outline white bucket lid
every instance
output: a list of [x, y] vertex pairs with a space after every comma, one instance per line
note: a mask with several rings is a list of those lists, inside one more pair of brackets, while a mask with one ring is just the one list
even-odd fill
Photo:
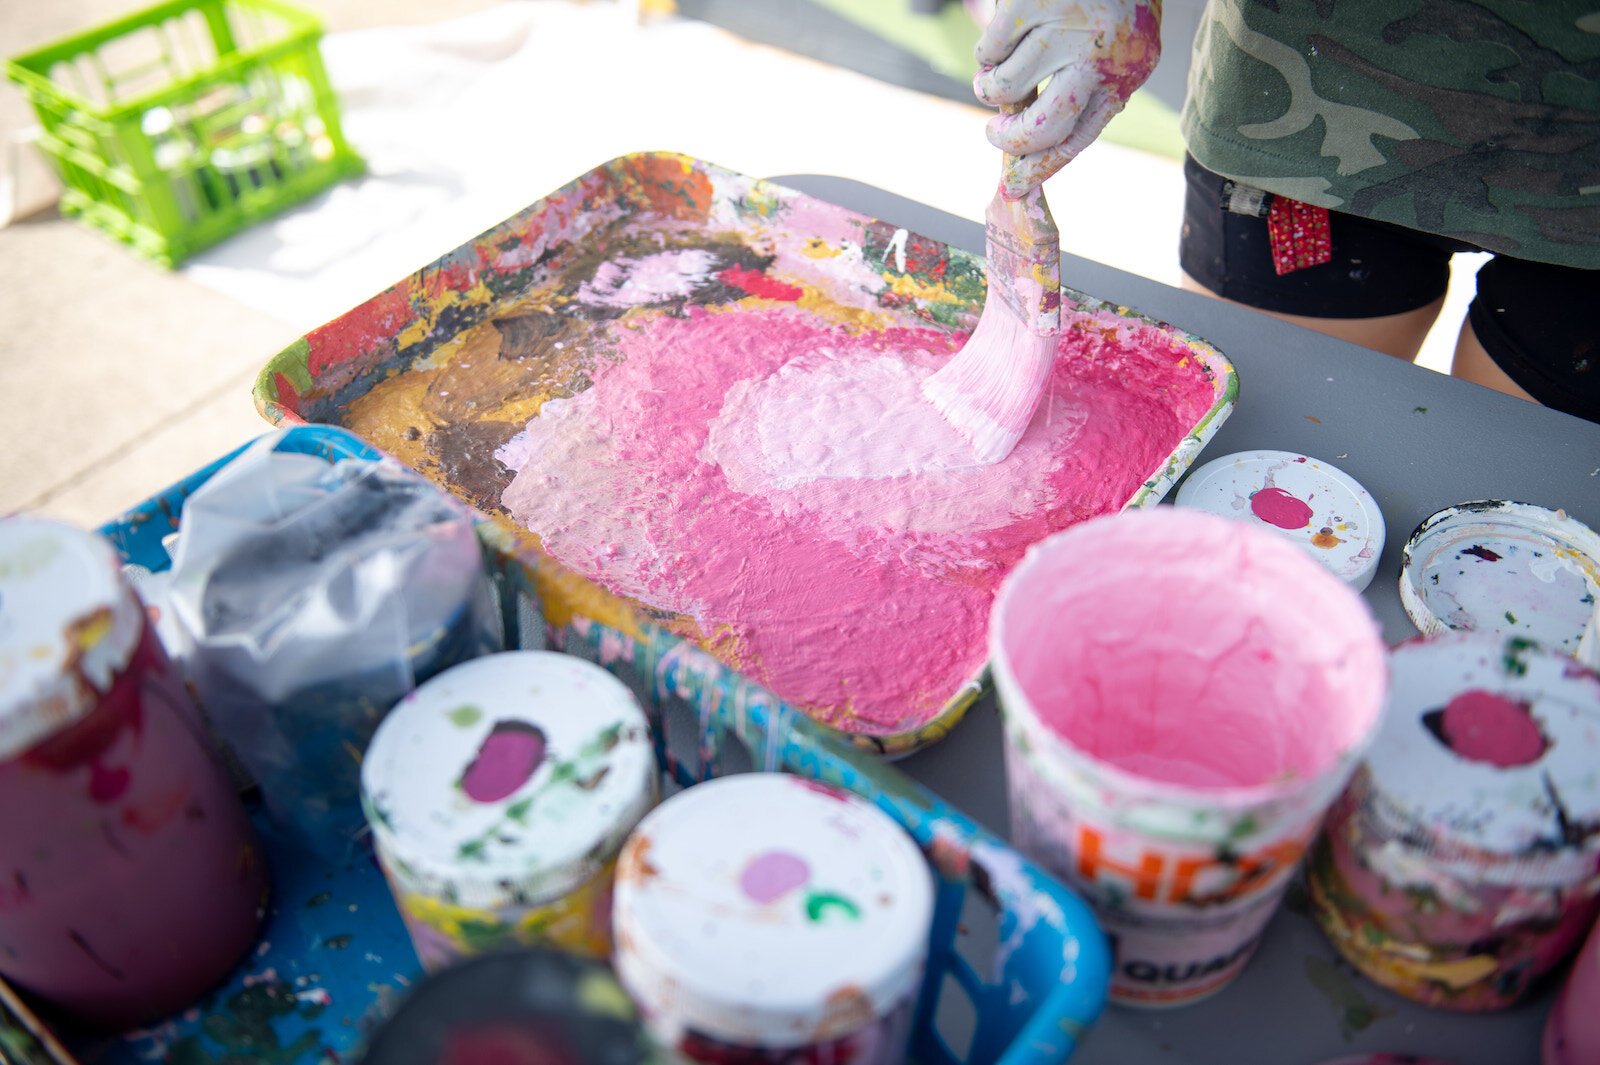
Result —
[[1600, 535], [1564, 513], [1525, 503], [1500, 500], [1466, 502], [1440, 510], [1423, 521], [1404, 547], [1399, 588], [1403, 607], [1420, 632], [1429, 636], [1453, 629], [1521, 637], [1569, 654], [1576, 653], [1600, 593]]
[[0, 521], [0, 686], [0, 762], [25, 751], [53, 733], [87, 716], [132, 658], [144, 629], [144, 609], [122, 576], [115, 551], [99, 536], [58, 522], [29, 516], [13, 516]]
[[[1563, 887], [1593, 874], [1600, 851], [1600, 677], [1561, 654], [1513, 637], [1460, 633], [1402, 644], [1391, 653], [1391, 697], [1380, 733], [1367, 755], [1368, 807], [1384, 833], [1444, 866], [1461, 865], [1486, 883]], [[1457, 751], [1469, 742], [1507, 765]], [[1461, 714], [1452, 724], [1444, 714]]]
[[648, 724], [627, 687], [602, 668], [574, 657], [543, 651], [512, 651], [474, 659], [440, 673], [402, 700], [378, 727], [362, 765], [362, 801], [389, 873], [406, 889], [480, 910], [538, 903], [571, 891], [601, 870], [654, 801], [656, 767]]
[[1263, 450], [1231, 454], [1211, 461], [1190, 473], [1176, 493], [1175, 505], [1207, 511], [1267, 528], [1302, 546], [1323, 565], [1360, 592], [1370, 583], [1382, 554], [1386, 536], [1385, 520], [1372, 495], [1358, 482], [1332, 464], [1294, 452]]
[[643, 821], [625, 848], [618, 872], [614, 911], [618, 974], [655, 1024], [690, 1029], [723, 1041], [762, 1047], [798, 1046], [840, 1038], [883, 1016], [915, 993], [921, 978], [932, 914], [933, 880], [921, 853], [905, 831], [872, 805], [849, 793], [786, 774], [733, 775], [700, 784], [667, 800]]

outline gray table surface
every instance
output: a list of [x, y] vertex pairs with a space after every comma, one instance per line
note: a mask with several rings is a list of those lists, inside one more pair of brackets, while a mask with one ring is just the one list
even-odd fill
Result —
[[[1063, 282], [1207, 338], [1235, 364], [1241, 383], [1239, 405], [1196, 463], [1240, 450], [1281, 448], [1330, 461], [1367, 486], [1384, 513], [1389, 535], [1377, 575], [1364, 595], [1391, 643], [1416, 635], [1396, 593], [1400, 551], [1411, 532], [1428, 514], [1467, 499], [1508, 498], [1565, 510], [1592, 527], [1600, 528], [1600, 426], [1563, 415], [1230, 305], [1070, 255], [1063, 257]], [[1072, 1060], [1083, 1065], [1315, 1065], [1331, 1058], [1376, 1051], [1433, 1055], [1458, 1065], [1513, 1065], [1537, 1062], [1539, 1033], [1555, 987], [1513, 1010], [1487, 1015], [1456, 1014], [1419, 1007], [1355, 975], [1327, 976], [1336, 954], [1310, 920], [1290, 905], [1274, 919], [1257, 956], [1234, 984], [1207, 1002], [1179, 1010], [1145, 1011], [1111, 1006]], [[1008, 832], [1000, 729], [993, 700], [985, 700], [942, 742], [900, 764], [912, 776], [998, 833]], [[821, 175], [788, 175], [774, 181], [982, 255], [982, 226], [859, 182]]]

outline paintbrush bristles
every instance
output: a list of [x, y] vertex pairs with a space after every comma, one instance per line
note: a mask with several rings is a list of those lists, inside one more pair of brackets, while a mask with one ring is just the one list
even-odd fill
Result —
[[1005, 301], [988, 299], [973, 334], [951, 362], [924, 382], [923, 393], [939, 412], [968, 439], [979, 463], [996, 463], [1009, 455], [1028, 426], [1053, 366], [1058, 337], [1036, 335]]
[[995, 463], [1007, 457], [1026, 430], [1052, 368], [1060, 326], [1059, 239], [1041, 188], [1036, 188], [1020, 200], [1010, 201], [997, 193], [987, 212], [986, 238], [988, 295], [975, 331], [950, 363], [924, 382], [923, 393], [942, 415], [969, 440], [979, 463]]

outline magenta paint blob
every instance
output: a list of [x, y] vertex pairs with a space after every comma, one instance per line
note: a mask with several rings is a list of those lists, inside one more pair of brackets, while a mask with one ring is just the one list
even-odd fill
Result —
[[520, 721], [503, 721], [497, 723], [483, 742], [472, 762], [463, 773], [460, 786], [468, 797], [479, 803], [494, 803], [509, 797], [530, 779], [545, 759], [547, 745], [544, 732], [536, 726]]
[[752, 859], [741, 875], [739, 883], [742, 891], [750, 899], [764, 905], [769, 904], [807, 883], [811, 875], [809, 865], [800, 857], [790, 852], [775, 850], [765, 852]]
[[1250, 501], [1251, 510], [1260, 519], [1278, 528], [1292, 531], [1308, 527], [1314, 512], [1308, 504], [1284, 489], [1276, 487], [1265, 487], [1253, 494]]
[[1442, 738], [1455, 753], [1466, 759], [1502, 767], [1521, 766], [1537, 761], [1547, 748], [1547, 741], [1532, 716], [1529, 706], [1496, 693], [1480, 690], [1467, 691], [1453, 697], [1442, 713], [1439, 724]]

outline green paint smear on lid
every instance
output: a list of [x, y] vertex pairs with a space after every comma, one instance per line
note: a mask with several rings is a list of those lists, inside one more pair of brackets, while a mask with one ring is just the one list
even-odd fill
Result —
[[483, 714], [480, 708], [470, 705], [464, 705], [447, 712], [446, 717], [455, 725], [462, 728], [468, 728], [474, 725], [482, 719]]
[[816, 892], [809, 895], [806, 902], [806, 912], [808, 919], [814, 923], [820, 923], [829, 908], [838, 909], [848, 920], [860, 920], [860, 909], [854, 902], [840, 895], [827, 892]]

